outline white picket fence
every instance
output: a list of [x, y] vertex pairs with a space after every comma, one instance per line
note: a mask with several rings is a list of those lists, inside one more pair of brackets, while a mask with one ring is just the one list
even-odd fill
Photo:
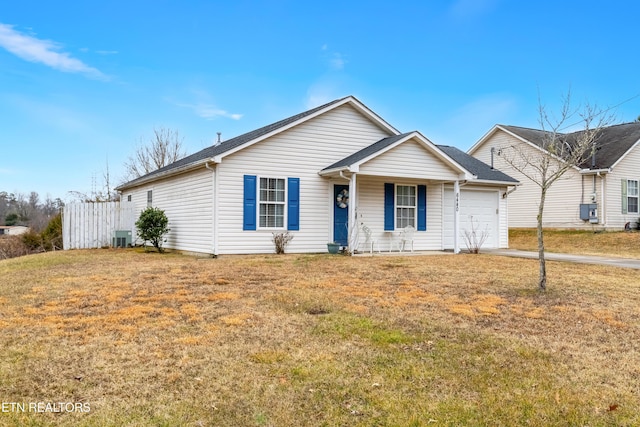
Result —
[[63, 226], [63, 246], [65, 250], [74, 249], [85, 249], [107, 247], [112, 245], [112, 239], [116, 230], [131, 230], [132, 238], [135, 243], [135, 226], [136, 216], [133, 208], [122, 206], [120, 202], [97, 202], [95, 203], [73, 203], [65, 205], [62, 218]]

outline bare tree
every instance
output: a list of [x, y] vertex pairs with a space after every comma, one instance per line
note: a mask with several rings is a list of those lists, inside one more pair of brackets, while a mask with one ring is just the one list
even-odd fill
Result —
[[[561, 110], [558, 116], [548, 114], [543, 104], [539, 101], [539, 123], [542, 129], [542, 136], [538, 150], [524, 144], [520, 144], [507, 147], [501, 147], [498, 152], [505, 162], [537, 185], [540, 190], [540, 196], [537, 215], [537, 233], [539, 264], [539, 277], [538, 286], [540, 291], [546, 291], [547, 281], [543, 227], [543, 217], [545, 200], [550, 187], [568, 171], [573, 168], [578, 168], [590, 159], [594, 154], [597, 147], [597, 139], [602, 129], [613, 123], [613, 116], [595, 106], [588, 104], [581, 108], [572, 108], [571, 103], [571, 96], [569, 92], [563, 99]], [[562, 133], [562, 129], [582, 123], [582, 130], [568, 134]], [[575, 120], [577, 115], [581, 120], [577, 123], [570, 123]]]
[[142, 140], [135, 152], [125, 163], [125, 171], [126, 179], [131, 180], [149, 173], [174, 162], [186, 156], [183, 147], [183, 138], [180, 137], [178, 131], [165, 128], [154, 129], [154, 136], [148, 141]]
[[113, 183], [111, 179], [108, 157], [106, 163], [106, 167], [102, 172], [102, 188], [99, 188], [98, 179], [95, 174], [92, 177], [91, 193], [74, 190], [68, 192], [70, 196], [83, 202], [94, 203], [117, 201], [119, 200], [119, 195], [113, 188]]

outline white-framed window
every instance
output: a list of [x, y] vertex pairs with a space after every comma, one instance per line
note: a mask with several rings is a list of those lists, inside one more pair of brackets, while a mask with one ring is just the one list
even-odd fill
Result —
[[127, 202], [131, 202], [132, 200], [132, 195], [130, 194], [128, 195], [127, 196]]
[[148, 190], [147, 193], [147, 207], [152, 207], [153, 199], [152, 194], [152, 190]]
[[413, 185], [396, 185], [396, 228], [399, 229], [409, 226], [416, 226], [417, 194], [417, 187]]
[[639, 193], [638, 180], [627, 180], [627, 213], [639, 213]]
[[259, 177], [259, 220], [258, 224], [259, 228], [284, 228], [285, 224], [286, 190], [286, 179], [282, 178]]

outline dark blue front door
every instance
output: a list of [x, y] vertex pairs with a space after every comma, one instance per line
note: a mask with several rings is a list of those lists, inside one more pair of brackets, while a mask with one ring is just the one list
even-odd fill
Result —
[[343, 246], [348, 246], [348, 222], [349, 200], [348, 185], [334, 185], [334, 235], [333, 240]]

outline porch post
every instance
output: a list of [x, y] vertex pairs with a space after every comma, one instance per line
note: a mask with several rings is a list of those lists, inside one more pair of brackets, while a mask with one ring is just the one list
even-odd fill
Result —
[[357, 211], [356, 177], [357, 173], [353, 172], [350, 178], [349, 187], [349, 207], [348, 230], [348, 248], [349, 252], [353, 254], [357, 248], [358, 243], [357, 242], [358, 238]]
[[459, 235], [460, 235], [459, 216], [460, 191], [459, 180], [454, 181], [454, 219], [453, 223], [454, 223], [453, 231], [454, 253], [457, 254], [460, 252]]

